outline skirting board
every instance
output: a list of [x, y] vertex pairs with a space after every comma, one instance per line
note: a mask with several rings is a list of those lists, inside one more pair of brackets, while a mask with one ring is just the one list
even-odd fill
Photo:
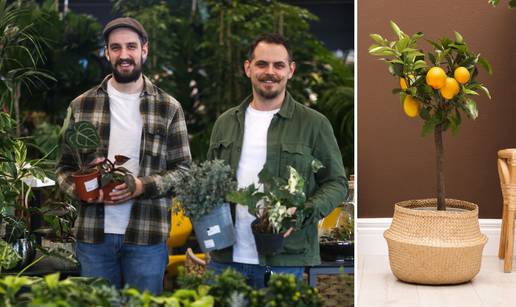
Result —
[[[357, 249], [356, 251], [358, 255], [388, 255], [387, 243], [383, 237], [383, 232], [390, 226], [392, 218], [357, 218]], [[479, 219], [480, 228], [482, 233], [488, 237], [488, 241], [483, 251], [483, 255], [490, 256], [494, 256], [498, 255], [498, 248], [500, 235], [501, 219]]]

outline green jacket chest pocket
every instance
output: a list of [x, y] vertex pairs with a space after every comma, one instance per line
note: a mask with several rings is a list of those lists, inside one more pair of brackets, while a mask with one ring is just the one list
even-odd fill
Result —
[[212, 156], [216, 159], [220, 159], [225, 161], [228, 163], [230, 163], [232, 149], [233, 149], [234, 142], [231, 140], [223, 140], [221, 141], [216, 142], [211, 146], [210, 151], [212, 152]]
[[289, 172], [287, 166], [291, 166], [295, 168], [298, 172], [305, 180], [305, 182], [309, 181], [312, 174], [311, 169], [311, 163], [313, 159], [312, 153], [312, 149], [310, 147], [303, 144], [293, 144], [285, 143], [281, 145], [280, 156], [280, 176], [284, 178], [288, 178]]

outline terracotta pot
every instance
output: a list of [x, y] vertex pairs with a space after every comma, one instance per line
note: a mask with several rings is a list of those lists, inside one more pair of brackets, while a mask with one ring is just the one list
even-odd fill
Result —
[[92, 200], [96, 200], [99, 194], [98, 190], [99, 186], [99, 171], [95, 170], [90, 173], [84, 174], [73, 174], [72, 176], [75, 182], [75, 191], [78, 196], [80, 200], [85, 201]]
[[111, 198], [109, 194], [111, 192], [115, 189], [115, 187], [123, 183], [124, 182], [116, 181], [110, 181], [106, 186], [102, 187], [103, 195], [103, 199], [106, 201], [111, 201]]

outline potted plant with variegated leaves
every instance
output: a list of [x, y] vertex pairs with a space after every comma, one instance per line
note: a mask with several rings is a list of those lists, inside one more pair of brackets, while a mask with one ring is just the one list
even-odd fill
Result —
[[[229, 201], [247, 206], [250, 213], [256, 217], [251, 226], [258, 252], [264, 255], [273, 255], [280, 251], [283, 246], [283, 240], [286, 234], [290, 229], [294, 230], [300, 228], [305, 217], [304, 212], [304, 205], [306, 200], [306, 196], [304, 192], [304, 179], [295, 168], [287, 165], [289, 176], [288, 181], [280, 177], [275, 177], [265, 168], [258, 174], [259, 182], [259, 186], [252, 184], [235, 192], [229, 193], [227, 197]], [[323, 165], [315, 159], [312, 163], [312, 171], [317, 172]]]

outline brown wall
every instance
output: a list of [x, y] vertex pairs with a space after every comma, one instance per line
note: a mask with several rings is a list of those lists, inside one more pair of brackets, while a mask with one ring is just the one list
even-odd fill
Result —
[[[421, 30], [428, 39], [437, 39], [444, 36], [453, 37], [453, 30], [461, 32], [473, 53], [479, 52], [491, 62], [494, 72], [492, 77], [482, 70], [479, 78], [490, 90], [493, 98], [490, 102], [484, 95], [477, 99], [480, 117], [474, 121], [465, 119], [458, 135], [454, 136], [447, 132], [444, 139], [446, 188], [447, 196], [474, 202], [480, 205], [480, 218], [501, 218], [501, 199], [496, 163], [497, 150], [516, 146], [516, 9], [507, 9], [507, 1], [501, 1], [499, 7], [493, 8], [484, 0], [437, 0], [433, 1], [369, 0], [358, 0], [358, 194], [358, 215], [363, 218], [392, 216], [393, 204], [398, 201], [419, 198], [435, 197], [435, 154], [432, 134], [424, 138], [420, 136], [421, 118], [411, 119], [404, 115], [398, 96], [391, 94], [391, 89], [399, 86], [397, 80], [388, 73], [386, 64], [366, 52], [372, 41], [368, 35], [376, 32], [393, 40], [394, 36], [389, 26], [389, 20], [395, 21], [405, 33], [412, 34]], [[419, 45], [427, 50], [428, 44], [422, 40]]]

